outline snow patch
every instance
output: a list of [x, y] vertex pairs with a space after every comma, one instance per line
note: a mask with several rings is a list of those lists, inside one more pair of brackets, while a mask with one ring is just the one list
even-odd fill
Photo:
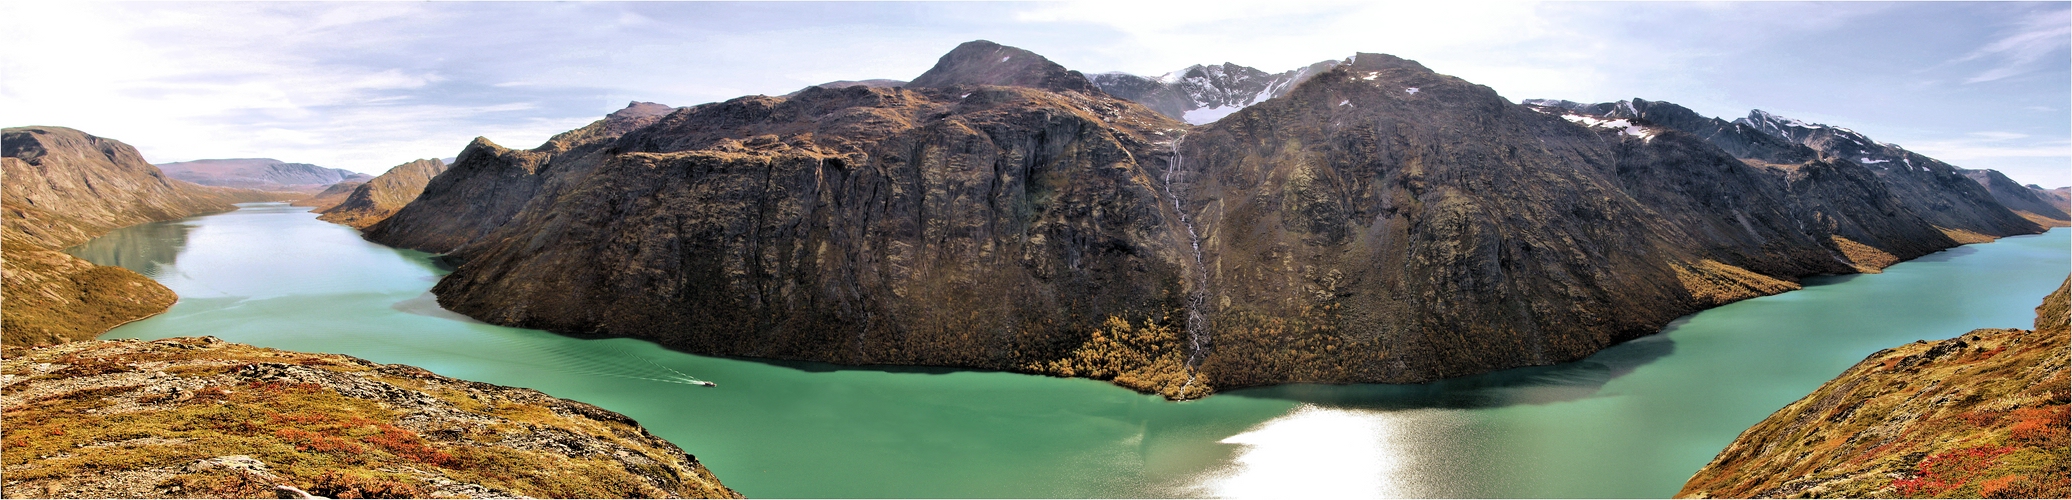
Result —
[[1406, 93], [1413, 94], [1419, 93], [1420, 89], [1416, 87], [1409, 87], [1405, 89]]
[[1198, 125], [1214, 122], [1239, 110], [1243, 106], [1226, 106], [1228, 107], [1200, 108], [1187, 111], [1182, 118], [1186, 123]]
[[1645, 139], [1651, 139], [1654, 133], [1645, 127], [1637, 125], [1626, 119], [1606, 120], [1588, 116], [1572, 114], [1566, 114], [1561, 117], [1572, 122], [1595, 128], [1619, 129], [1620, 135], [1638, 137]]
[[1345, 99], [1347, 100], [1343, 100], [1338, 104], [1341, 106], [1345, 106], [1349, 105], [1349, 99]]
[[1867, 158], [1860, 158], [1859, 163], [1867, 165], [1890, 162], [1892, 160], [1878, 159], [1874, 159], [1865, 157]]
[[1005, 56], [999, 61], [1001, 62], [1005, 62], [1012, 58], [1010, 57], [1012, 56]]

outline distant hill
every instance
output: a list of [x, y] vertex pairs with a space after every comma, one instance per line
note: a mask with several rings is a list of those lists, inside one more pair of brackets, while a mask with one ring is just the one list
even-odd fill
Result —
[[174, 178], [204, 185], [275, 191], [317, 192], [335, 183], [346, 181], [366, 181], [373, 176], [343, 169], [329, 168], [303, 163], [290, 163], [268, 158], [245, 158], [241, 159], [210, 159], [168, 163], [157, 165], [168, 175]]
[[322, 210], [319, 219], [363, 229], [388, 217], [415, 199], [432, 179], [447, 169], [448, 164], [438, 159], [420, 159], [394, 167], [381, 175], [354, 187], [344, 199], [332, 207]]
[[323, 212], [345, 201], [355, 188], [365, 184], [365, 181], [342, 181], [331, 185], [313, 195], [293, 201], [293, 205], [311, 207], [313, 212]]

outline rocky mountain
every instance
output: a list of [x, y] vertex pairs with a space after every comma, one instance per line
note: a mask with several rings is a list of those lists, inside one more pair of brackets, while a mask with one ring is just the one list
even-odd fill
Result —
[[392, 215], [419, 195], [431, 179], [447, 169], [447, 164], [437, 159], [420, 159], [393, 167], [385, 173], [355, 187], [345, 199], [330, 208], [322, 210], [319, 219], [363, 229]]
[[1306, 67], [1274, 74], [1270, 74], [1258, 69], [1227, 62], [1220, 65], [1196, 65], [1155, 77], [1147, 77], [1117, 72], [1097, 74], [1090, 77], [1094, 84], [1111, 95], [1143, 104], [1167, 116], [1193, 124], [1205, 124], [1219, 119], [1247, 106], [1283, 95], [1302, 82], [1337, 65], [1341, 61], [1331, 60], [1316, 63]]
[[336, 183], [349, 181], [364, 182], [373, 176], [343, 169], [329, 168], [303, 163], [290, 163], [268, 158], [244, 158], [240, 159], [211, 159], [159, 164], [159, 168], [173, 178], [204, 185], [272, 191], [316, 192]]
[[442, 306], [489, 322], [575, 333], [642, 337], [694, 353], [850, 363], [964, 366], [1093, 378], [1184, 399], [1221, 389], [1280, 383], [1410, 382], [1573, 360], [1615, 343], [1657, 331], [1678, 316], [1739, 299], [1794, 289], [1799, 276], [1866, 271], [1960, 244], [1910, 209], [1876, 172], [1742, 125], [1714, 131], [1746, 138], [1745, 145], [1798, 151], [1805, 160], [1788, 165], [1743, 161], [1707, 137], [1673, 127], [1512, 104], [1488, 89], [1392, 56], [1362, 53], [1213, 123], [1192, 128], [1144, 106], [1092, 88], [1074, 72], [1026, 51], [981, 41], [960, 45], [905, 88], [809, 88], [789, 98], [756, 96], [680, 109], [650, 122], [609, 117], [528, 150], [510, 150], [479, 138], [411, 204], [365, 232], [372, 241], [447, 254], [459, 267], [434, 288]]
[[[2004, 206], [1984, 187], [1968, 178], [1963, 170], [1890, 144], [1880, 143], [1849, 129], [1797, 121], [1754, 109], [1749, 116], [1729, 122], [1716, 118], [1706, 118], [1675, 104], [1639, 99], [1587, 105], [1567, 101], [1527, 100], [1525, 104], [1542, 109], [1561, 109], [1576, 117], [1600, 120], [1631, 120], [1635, 123], [1673, 128], [1695, 134], [1745, 160], [1783, 170], [1793, 170], [1811, 160], [1826, 164], [1843, 176], [1860, 176], [1866, 172], [1880, 181], [1887, 192], [1915, 218], [1922, 219], [1960, 242], [1980, 242], [2003, 236], [2040, 232], [2042, 227]], [[1826, 219], [1860, 222], [1866, 218], [1831, 212]]]
[[1987, 169], [1978, 170], [1958, 169], [1958, 172], [1985, 188], [1995, 201], [2037, 224], [2046, 226], [2057, 227], [2072, 225], [2072, 215], [2068, 215], [2065, 209], [2043, 189], [2019, 184], [1998, 171]]
[[[1992, 194], [1951, 165], [1904, 149], [1896, 145], [1877, 142], [1849, 129], [1803, 122], [1753, 110], [1748, 117], [1735, 120], [1776, 136], [1811, 147], [1824, 155], [1858, 163], [1872, 170], [1917, 214], [1942, 228], [1984, 236], [1988, 238], [2038, 232], [2038, 226], [1998, 203]], [[1974, 237], [1961, 240], [1979, 241]]]
[[2043, 301], [2033, 330], [1981, 329], [1939, 342], [1921, 341], [1874, 353], [1833, 380], [1750, 428], [1690, 479], [1677, 496], [1687, 498], [1781, 498], [1832, 497], [1875, 498], [2065, 498], [2072, 483], [2067, 391], [2072, 391], [2067, 313], [2072, 303], [2064, 286]]
[[344, 201], [357, 188], [366, 183], [362, 181], [342, 181], [331, 185], [311, 196], [293, 201], [293, 205], [311, 207], [313, 212], [321, 212], [336, 206]]
[[[901, 87], [907, 85], [907, 81], [887, 79], [868, 79], [866, 80], [841, 80], [818, 84], [813, 87], [825, 89], [840, 89], [855, 86], [861, 86], [879, 88]], [[784, 95], [791, 98], [804, 90]]]
[[9, 345], [41, 344], [89, 338], [120, 324], [161, 312], [176, 299], [172, 292], [148, 278], [118, 267], [97, 266], [58, 251], [123, 226], [235, 209], [231, 203], [273, 200], [274, 193], [207, 187], [172, 179], [144, 160], [130, 145], [61, 127], [6, 128], [0, 142], [0, 222], [0, 270], [4, 277], [5, 308], [0, 308], [0, 342]]
[[84, 341], [30, 349], [9, 347], [0, 368], [0, 405], [6, 412], [4, 471], [7, 497], [95, 498], [294, 498], [303, 495], [337, 498], [739, 498], [695, 458], [621, 414], [530, 390], [452, 379], [409, 366], [379, 364], [348, 356], [289, 352], [224, 342], [210, 336], [156, 340]]

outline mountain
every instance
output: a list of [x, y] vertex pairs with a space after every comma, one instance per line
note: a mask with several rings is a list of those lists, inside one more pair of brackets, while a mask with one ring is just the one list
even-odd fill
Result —
[[1239, 109], [1284, 94], [1302, 82], [1337, 65], [1339, 61], [1332, 60], [1319, 62], [1303, 68], [1272, 74], [1253, 68], [1226, 62], [1220, 65], [1197, 65], [1155, 77], [1146, 77], [1116, 72], [1097, 74], [1090, 77], [1095, 85], [1111, 95], [1143, 104], [1167, 116], [1197, 125], [1212, 122]]
[[[907, 81], [887, 79], [869, 79], [865, 80], [841, 80], [818, 84], [813, 87], [827, 89], [839, 89], [854, 86], [861, 86], [877, 88], [884, 88], [899, 87], [907, 85]], [[792, 97], [802, 91], [785, 94], [785, 97]]]
[[447, 164], [437, 159], [420, 159], [393, 167], [381, 175], [354, 187], [346, 198], [332, 207], [321, 211], [319, 219], [363, 229], [393, 214], [418, 196], [432, 179], [447, 169]]
[[301, 163], [288, 163], [268, 158], [247, 158], [243, 159], [211, 159], [161, 164], [157, 166], [171, 177], [203, 185], [274, 191], [316, 192], [338, 182], [351, 181], [363, 182], [373, 177], [362, 173]]
[[1876, 352], [1805, 397], [1788, 405], [1747, 430], [1689, 480], [1676, 496], [1686, 498], [1908, 497], [1913, 498], [2065, 498], [2072, 483], [2068, 461], [2072, 430], [2068, 430], [2068, 337], [2068, 287], [2062, 286], [2043, 301], [2033, 330], [1982, 329], [1937, 342], [1921, 341]]
[[[1282, 383], [1412, 382], [1578, 359], [1612, 344], [1653, 333], [1676, 317], [1736, 300], [1795, 289], [1801, 276], [1868, 271], [1960, 244], [1918, 214], [1873, 170], [1744, 125], [1722, 124], [1708, 137], [1673, 127], [1510, 103], [1491, 90], [1392, 56], [1361, 53], [1210, 124], [1191, 128], [1141, 104], [1088, 88], [1076, 73], [1027, 51], [981, 41], [960, 45], [905, 88], [809, 88], [791, 97], [754, 96], [684, 108], [654, 120], [611, 116], [527, 150], [511, 150], [479, 138], [411, 204], [365, 231], [371, 241], [445, 254], [459, 266], [433, 289], [443, 307], [489, 322], [587, 335], [633, 335], [693, 353], [862, 364], [947, 365], [1093, 378], [1180, 399], [1233, 388]], [[1742, 147], [1804, 158], [1789, 165], [1744, 161], [1714, 142], [1729, 135]]]
[[1018, 48], [999, 45], [989, 41], [979, 40], [962, 44], [942, 57], [935, 66], [909, 82], [907, 87], [940, 88], [962, 85], [981, 85], [1026, 87], [1058, 92], [1071, 91], [1099, 95], [1099, 89], [1080, 72], [1067, 69], [1037, 54]]
[[1967, 177], [1957, 167], [1904, 149], [1896, 145], [1876, 142], [1849, 129], [1803, 122], [1753, 110], [1748, 117], [1735, 120], [1773, 135], [1811, 147], [1825, 155], [1857, 163], [1871, 169], [1914, 211], [1939, 227], [1964, 234], [1958, 238], [1967, 242], [1989, 240], [1994, 237], [2040, 232], [2040, 227], [1999, 204], [1985, 187]]
[[343, 181], [333, 184], [318, 192], [306, 198], [299, 199], [292, 202], [294, 205], [312, 207], [312, 212], [320, 212], [336, 206], [344, 201], [357, 188], [366, 183], [363, 181]]
[[[1859, 177], [1867, 173], [1881, 182], [1885, 191], [1911, 214], [1962, 243], [1980, 242], [2003, 236], [2038, 233], [2043, 228], [2004, 206], [1985, 187], [1966, 176], [1964, 170], [1890, 144], [1880, 143], [1849, 129], [1799, 121], [1757, 110], [1730, 123], [1717, 118], [1706, 118], [1675, 104], [1637, 99], [1588, 105], [1566, 101], [1527, 100], [1525, 104], [1542, 109], [1562, 109], [1576, 115], [1596, 119], [1631, 119], [1645, 124], [1669, 127], [1695, 134], [1745, 160], [1781, 170], [1793, 170], [1810, 161], [1838, 170], [1833, 177]], [[1829, 220], [1860, 223], [1868, 218], [1831, 212]], [[1898, 240], [1918, 240], [1909, 236]]]
[[95, 265], [58, 251], [120, 227], [235, 209], [234, 202], [274, 200], [272, 193], [202, 186], [169, 178], [126, 144], [61, 127], [7, 127], [0, 138], [0, 210], [0, 247], [7, 257], [0, 260], [6, 306], [0, 309], [0, 345], [42, 344], [90, 338], [121, 324], [161, 312], [175, 300], [174, 293], [148, 278], [118, 267]]
[[1958, 168], [1958, 172], [1985, 188], [1995, 201], [2039, 225], [2058, 227], [2072, 225], [2072, 216], [2042, 189], [2021, 185], [1997, 171], [1989, 169], [1975, 170]]
[[153, 340], [82, 341], [32, 349], [8, 348], [0, 369], [6, 376], [7, 493], [11, 497], [82, 498], [296, 498], [298, 493], [335, 498], [739, 498], [695, 458], [619, 413], [530, 390], [452, 379], [409, 366], [379, 364], [344, 355], [299, 353], [228, 343], [210, 336]]

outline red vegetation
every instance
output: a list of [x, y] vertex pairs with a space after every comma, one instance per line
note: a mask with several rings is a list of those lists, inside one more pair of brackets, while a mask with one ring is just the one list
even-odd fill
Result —
[[1892, 483], [1902, 497], [1941, 496], [1959, 488], [1976, 479], [1977, 474], [1995, 465], [1997, 458], [2014, 451], [2015, 447], [1975, 447], [1956, 450], [1927, 457], [1917, 465], [1914, 477], [1897, 480]]
[[400, 457], [426, 464], [446, 466], [454, 463], [454, 457], [447, 453], [430, 447], [417, 435], [407, 430], [387, 424], [379, 424], [380, 434], [363, 437], [362, 441], [375, 445]]

